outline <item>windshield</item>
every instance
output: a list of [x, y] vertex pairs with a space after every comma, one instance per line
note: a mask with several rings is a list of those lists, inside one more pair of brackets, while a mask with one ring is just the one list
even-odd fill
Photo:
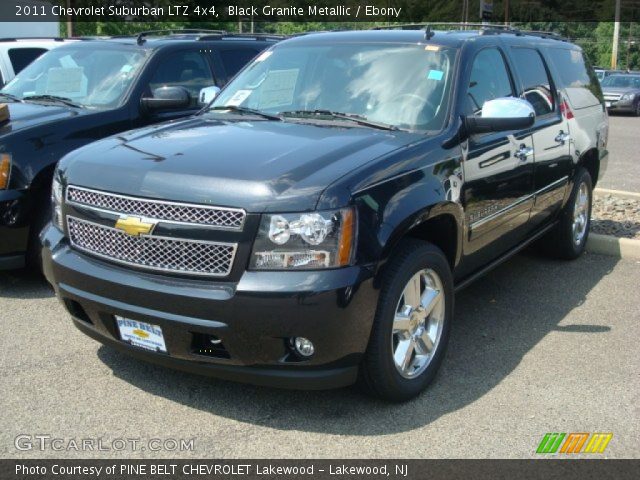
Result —
[[20, 99], [45, 95], [65, 98], [81, 106], [91, 108], [112, 108], [121, 104], [129, 86], [144, 63], [148, 53], [140, 49], [132, 49], [115, 45], [105, 46], [92, 45], [93, 48], [83, 47], [63, 47], [49, 51], [32, 63], [1, 90]]
[[613, 75], [607, 77], [602, 83], [602, 87], [628, 88], [636, 88], [640, 89], [640, 75], [636, 76], [631, 76]]
[[[226, 87], [211, 106], [217, 108], [231, 105], [270, 114], [283, 115], [283, 119], [290, 120], [288, 113], [295, 114], [296, 122], [307, 112], [320, 111], [345, 113], [369, 121], [409, 130], [439, 130], [444, 126], [452, 77], [455, 50], [431, 45], [363, 44], [326, 44], [322, 45], [283, 45], [262, 53]], [[337, 121], [328, 117], [324, 120]]]

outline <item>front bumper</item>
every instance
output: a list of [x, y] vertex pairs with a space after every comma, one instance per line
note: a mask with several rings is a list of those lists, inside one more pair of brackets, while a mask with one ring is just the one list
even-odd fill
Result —
[[25, 253], [27, 248], [29, 233], [29, 226], [26, 216], [27, 196], [24, 191], [18, 190], [0, 190], [0, 270], [18, 268], [24, 266]]
[[[377, 302], [377, 295], [370, 270], [355, 267], [317, 272], [245, 272], [237, 283], [175, 277], [148, 273], [121, 267], [81, 254], [70, 248], [61, 233], [50, 225], [42, 234], [44, 272], [79, 329], [95, 339], [145, 360], [186, 371], [237, 381], [287, 388], [322, 389], [344, 386], [355, 382], [359, 362], [366, 349]], [[130, 345], [120, 339], [114, 315], [159, 325], [164, 333], [168, 354], [151, 352]], [[314, 343], [316, 354], [306, 361], [296, 357], [288, 346], [288, 339], [297, 336], [308, 338]], [[204, 337], [214, 337], [222, 342], [213, 356], [202, 353], [198, 342]]]
[[635, 112], [635, 107], [633, 99], [627, 100], [606, 101], [605, 104], [608, 111], [631, 112]]

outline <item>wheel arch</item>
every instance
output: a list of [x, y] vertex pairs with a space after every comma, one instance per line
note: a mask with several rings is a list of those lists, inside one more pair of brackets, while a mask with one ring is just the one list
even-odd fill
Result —
[[589, 173], [591, 177], [594, 189], [597, 183], [600, 170], [600, 158], [599, 154], [598, 149], [594, 147], [584, 152], [580, 157], [576, 166], [585, 168]]

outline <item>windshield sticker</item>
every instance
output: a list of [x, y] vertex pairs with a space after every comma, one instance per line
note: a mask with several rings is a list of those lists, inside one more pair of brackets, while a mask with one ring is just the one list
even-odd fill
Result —
[[440, 70], [430, 70], [427, 77], [428, 79], [433, 80], [439, 81], [443, 79], [444, 72]]
[[86, 95], [86, 86], [87, 82], [84, 76], [84, 70], [81, 66], [76, 68], [52, 68], [48, 70], [46, 89], [46, 93], [60, 96], [71, 97], [77, 97]]
[[427, 45], [425, 48], [426, 51], [439, 51], [440, 47], [436, 45]]
[[78, 67], [78, 66], [74, 59], [69, 55], [65, 55], [64, 57], [60, 58], [59, 62], [62, 67], [67, 68], [74, 68]]
[[246, 90], [238, 90], [226, 103], [226, 105], [237, 106], [241, 105], [251, 94], [253, 90]]
[[286, 70], [276, 70], [270, 71], [260, 87], [260, 108], [268, 108], [292, 105], [294, 93], [299, 71], [299, 69], [288, 69]]

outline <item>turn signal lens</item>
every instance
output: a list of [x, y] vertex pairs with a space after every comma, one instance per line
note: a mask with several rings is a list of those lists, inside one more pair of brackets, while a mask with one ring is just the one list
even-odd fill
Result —
[[9, 178], [11, 167], [11, 156], [8, 154], [0, 154], [0, 190], [7, 189], [9, 184]]
[[355, 230], [355, 214], [353, 209], [346, 209], [342, 211], [342, 222], [338, 250], [338, 266], [347, 266], [351, 262], [352, 256], [353, 246], [355, 242], [354, 234]]

